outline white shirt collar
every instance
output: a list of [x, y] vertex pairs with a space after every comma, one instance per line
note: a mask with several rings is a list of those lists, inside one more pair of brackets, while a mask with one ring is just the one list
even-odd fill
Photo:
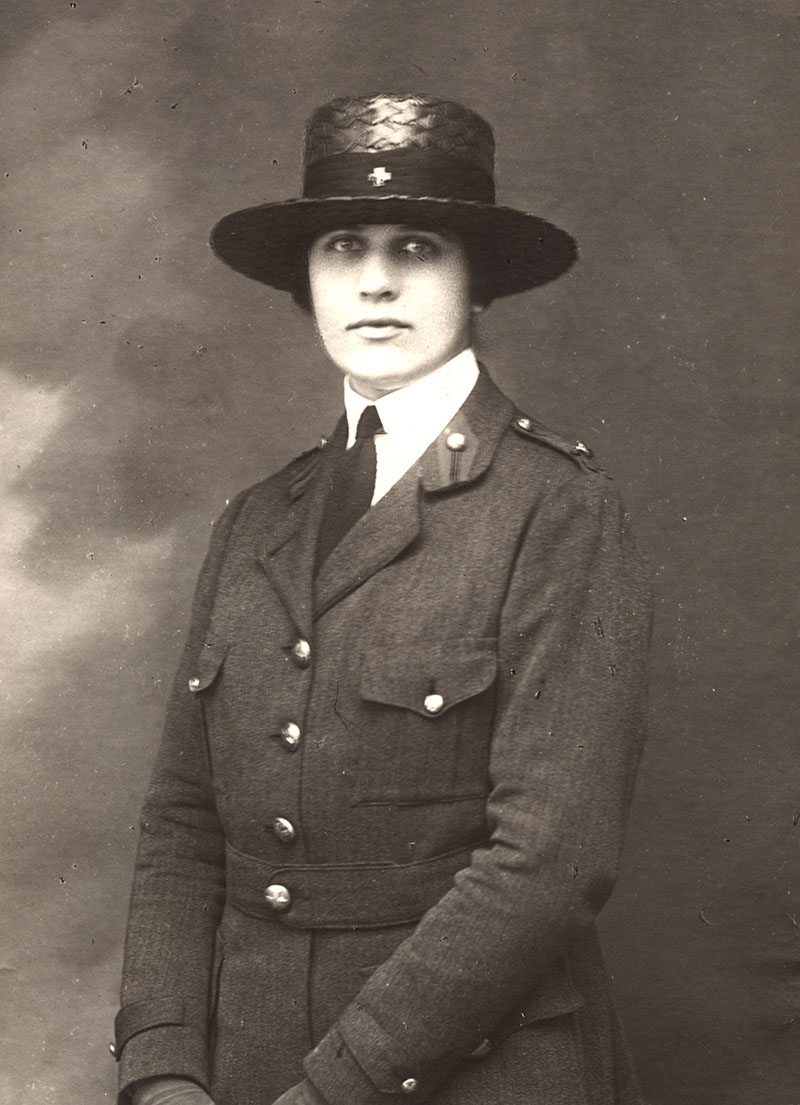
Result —
[[[375, 404], [385, 432], [375, 436], [376, 460], [376, 478], [372, 503], [379, 501], [409, 469], [446, 427], [464, 403], [479, 378], [479, 368], [473, 351], [469, 347], [429, 374], [404, 387], [379, 398]], [[357, 394], [345, 379], [344, 398], [349, 430], [348, 449], [354, 442], [359, 418], [371, 401]]]
[[[416, 457], [434, 440], [460, 408], [473, 388], [479, 376], [478, 364], [472, 349], [467, 348], [429, 374], [376, 400], [375, 405], [387, 436], [401, 435], [410, 445], [420, 446]], [[354, 392], [348, 376], [344, 383], [344, 400], [348, 423], [348, 448], [353, 444], [359, 419], [364, 410], [372, 401]]]

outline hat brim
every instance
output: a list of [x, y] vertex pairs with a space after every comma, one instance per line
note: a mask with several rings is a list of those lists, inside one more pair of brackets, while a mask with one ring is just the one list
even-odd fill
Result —
[[371, 197], [300, 198], [242, 209], [225, 217], [212, 229], [211, 246], [218, 258], [243, 275], [282, 290], [293, 291], [297, 285], [299, 263], [315, 237], [326, 230], [365, 224], [400, 224], [422, 229], [456, 232], [467, 240], [473, 263], [481, 265], [493, 297], [511, 295], [550, 282], [565, 273], [577, 258], [577, 243], [568, 233], [539, 217], [499, 205], [447, 199], [406, 197], [391, 194]]

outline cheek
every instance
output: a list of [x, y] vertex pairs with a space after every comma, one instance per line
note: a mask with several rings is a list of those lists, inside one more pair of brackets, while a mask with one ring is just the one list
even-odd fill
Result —
[[329, 281], [322, 280], [316, 282], [310, 281], [311, 303], [312, 313], [320, 333], [325, 334], [336, 329], [341, 312], [339, 301], [336, 291]]
[[437, 288], [432, 289], [428, 301], [430, 306], [442, 319], [447, 321], [447, 326], [456, 332], [467, 326], [471, 313], [471, 292], [469, 280], [461, 270], [457, 269], [438, 282]]
[[330, 317], [335, 312], [337, 300], [341, 299], [341, 278], [337, 279], [337, 273], [324, 257], [316, 257], [312, 251], [309, 261], [308, 278], [312, 307], [316, 316]]

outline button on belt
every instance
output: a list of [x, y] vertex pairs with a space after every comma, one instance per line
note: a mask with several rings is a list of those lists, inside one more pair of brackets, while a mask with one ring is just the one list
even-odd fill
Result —
[[272, 884], [267, 886], [264, 892], [264, 896], [266, 901], [273, 911], [281, 913], [285, 912], [291, 908], [292, 901], [291, 894], [287, 887], [280, 884]]
[[297, 834], [294, 825], [286, 818], [282, 817], [278, 817], [274, 819], [272, 827], [275, 834], [282, 843], [290, 844], [294, 842]]
[[404, 865], [395, 863], [314, 865], [270, 862], [242, 853], [228, 844], [226, 848], [227, 901], [230, 907], [253, 916], [277, 920], [290, 927], [301, 929], [331, 929], [378, 928], [417, 920], [452, 887], [454, 874], [469, 865], [475, 846]]

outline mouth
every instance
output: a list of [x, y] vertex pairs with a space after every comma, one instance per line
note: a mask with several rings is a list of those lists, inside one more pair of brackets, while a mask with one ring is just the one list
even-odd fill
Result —
[[380, 318], [376, 319], [362, 319], [345, 327], [349, 331], [356, 331], [362, 337], [373, 340], [386, 340], [397, 335], [403, 331], [410, 328], [409, 324], [394, 318]]

